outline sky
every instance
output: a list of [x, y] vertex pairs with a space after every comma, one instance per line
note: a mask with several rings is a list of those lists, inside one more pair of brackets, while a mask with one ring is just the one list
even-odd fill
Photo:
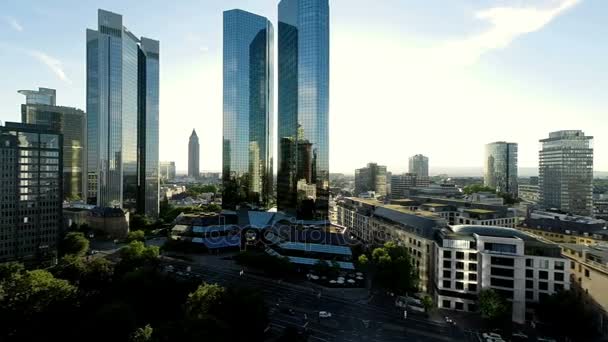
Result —
[[[608, 27], [605, 23], [608, 0], [374, 0], [330, 0], [330, 172], [350, 173], [369, 162], [385, 164], [392, 173], [406, 171], [409, 156], [420, 153], [429, 156], [431, 174], [448, 167], [481, 170], [485, 143], [510, 140], [519, 144], [519, 167], [537, 167], [539, 140], [556, 130], [579, 129], [594, 137], [595, 171], [608, 171], [608, 43]], [[57, 88], [57, 104], [85, 109], [85, 29], [97, 27], [97, 8], [123, 14], [123, 24], [136, 35], [160, 40], [160, 159], [176, 161], [178, 171], [187, 169], [187, 144], [192, 129], [196, 129], [201, 143], [201, 170], [218, 172], [221, 168], [222, 130], [222, 11], [237, 8], [268, 17], [277, 28], [277, 0], [179, 0], [172, 2], [161, 0], [118, 0], [98, 1], [66, 0], [2, 0], [0, 4], [0, 121], [20, 121], [20, 105], [25, 99], [16, 90], [42, 87]]]

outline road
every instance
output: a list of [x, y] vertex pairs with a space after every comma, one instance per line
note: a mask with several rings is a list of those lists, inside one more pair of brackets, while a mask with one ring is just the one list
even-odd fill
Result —
[[[318, 293], [313, 289], [245, 273], [241, 276], [238, 271], [209, 265], [192, 264], [177, 260], [171, 260], [164, 258], [163, 263], [173, 265], [176, 271], [185, 271], [187, 266], [191, 267], [190, 273], [203, 281], [223, 285], [241, 285], [261, 290], [269, 307], [270, 327], [278, 334], [286, 327], [293, 326], [301, 328], [306, 327], [310, 334], [309, 341], [421, 341], [461, 341], [465, 339], [463, 334], [444, 324], [440, 324], [410, 315], [406, 321], [402, 317], [402, 312], [393, 307], [388, 308], [346, 300]], [[327, 311], [332, 313], [332, 318], [318, 319], [318, 311]]]

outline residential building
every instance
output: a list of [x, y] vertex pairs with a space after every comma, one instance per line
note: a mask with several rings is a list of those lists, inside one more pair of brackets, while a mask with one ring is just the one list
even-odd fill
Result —
[[484, 185], [502, 193], [508, 193], [517, 199], [518, 191], [518, 168], [517, 164], [518, 158], [518, 147], [517, 143], [510, 143], [501, 141], [491, 143], [485, 145], [484, 176]]
[[88, 203], [103, 207], [118, 207], [148, 215], [154, 217], [158, 216], [159, 167], [158, 146], [159, 142], [158, 129], [159, 107], [159, 42], [148, 38], [138, 38], [123, 25], [122, 15], [99, 9], [98, 14], [98, 30], [87, 29], [87, 145]]
[[196, 132], [194, 128], [189, 139], [188, 150], [188, 177], [195, 179], [198, 179], [200, 176], [200, 149], [199, 140]]
[[538, 204], [540, 196], [539, 191], [539, 187], [538, 185], [526, 184], [519, 184], [518, 187], [518, 197], [523, 201], [527, 203], [534, 204]]
[[56, 90], [47, 88], [39, 88], [39, 90], [20, 90], [19, 93], [26, 96], [26, 103], [21, 105], [21, 115], [23, 123], [48, 126], [52, 130], [56, 131], [63, 135], [63, 200], [86, 200], [86, 133], [87, 129], [86, 122], [86, 115], [82, 110], [70, 107], [56, 106]]
[[408, 173], [415, 174], [421, 177], [429, 177], [429, 158], [421, 154], [417, 154], [409, 158]]
[[222, 207], [226, 209], [235, 209], [244, 204], [256, 208], [269, 208], [273, 191], [273, 121], [274, 37], [274, 28], [267, 18], [238, 9], [223, 12], [223, 180]]
[[337, 221], [339, 225], [346, 227], [345, 233], [370, 246], [377, 246], [392, 241], [407, 248], [420, 277], [420, 291], [431, 291], [433, 278], [434, 236], [440, 229], [447, 226], [447, 221], [434, 213], [421, 210], [414, 210], [410, 207], [394, 204], [384, 204], [375, 200], [358, 198], [346, 198], [338, 204]]
[[558, 211], [540, 210], [529, 210], [525, 219], [518, 227], [518, 229], [537, 235], [554, 242], [563, 243], [593, 244], [600, 241], [608, 241], [608, 231], [606, 227], [607, 224], [605, 220], [591, 217], [581, 216], [562, 213]]
[[594, 324], [602, 334], [608, 334], [608, 290], [608, 253], [608, 245], [604, 244], [600, 245], [591, 245], [569, 244], [561, 244], [562, 250], [562, 255], [569, 260], [571, 276], [571, 288], [580, 294], [586, 308], [591, 309], [594, 315]]
[[585, 135], [583, 131], [577, 130], [566, 130], [549, 133], [549, 138], [540, 140], [542, 148], [539, 154], [539, 204], [546, 208], [554, 208], [569, 213], [588, 216], [592, 215], [593, 207], [592, 203], [593, 177], [593, 149], [591, 145], [593, 137]]
[[277, 198], [278, 210], [294, 215], [302, 219], [327, 219], [329, 195], [329, 9], [328, 0], [280, 0], [278, 7], [278, 148]]
[[171, 181], [175, 180], [176, 174], [176, 169], [175, 162], [171, 161], [161, 161], [160, 164], [160, 170], [159, 174], [161, 179], [167, 181]]
[[379, 165], [375, 163], [368, 163], [366, 167], [355, 170], [355, 196], [365, 192], [371, 191], [375, 192], [376, 196], [381, 197], [387, 195], [387, 186], [386, 182], [387, 178], [387, 173], [386, 166]]
[[526, 320], [529, 305], [557, 292], [570, 289], [569, 270], [558, 246], [541, 240], [525, 233], [511, 228], [468, 225], [457, 225], [447, 229], [443, 229], [436, 239], [436, 256], [434, 285], [436, 293], [436, 304], [443, 309], [474, 312], [479, 310], [478, 297], [480, 290], [491, 289], [499, 293], [512, 304], [512, 321], [522, 325]]
[[420, 176], [415, 173], [406, 173], [399, 175], [393, 175], [391, 178], [391, 198], [394, 199], [405, 198], [409, 196], [411, 189], [416, 188], [422, 188], [429, 187], [430, 183], [430, 178], [427, 176]]
[[46, 126], [7, 122], [0, 128], [0, 262], [15, 260], [49, 261], [55, 254], [58, 240], [62, 227], [62, 208], [63, 146], [62, 135]]

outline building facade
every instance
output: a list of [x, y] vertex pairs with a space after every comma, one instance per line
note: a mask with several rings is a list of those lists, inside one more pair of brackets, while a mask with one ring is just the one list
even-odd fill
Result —
[[429, 177], [429, 158], [421, 154], [417, 154], [409, 158], [408, 173], [415, 174], [422, 177]]
[[278, 6], [278, 149], [277, 198], [278, 210], [304, 218], [327, 219], [329, 194], [329, 11], [328, 0], [281, 0]]
[[51, 130], [46, 126], [6, 122], [5, 126], [0, 126], [0, 262], [15, 260], [46, 260], [52, 258], [55, 254], [58, 238], [62, 228], [62, 176], [63, 148], [62, 135], [57, 131]]
[[159, 78], [159, 42], [146, 38], [138, 38], [125, 27], [121, 15], [99, 9], [98, 14], [98, 30], [87, 29], [87, 142], [88, 202], [103, 207], [118, 207], [140, 212], [152, 217], [158, 216], [159, 160], [158, 156]]
[[223, 12], [223, 19], [223, 172], [222, 179], [223, 183], [222, 206], [226, 209], [235, 209], [243, 203], [258, 208], [269, 208], [273, 191], [273, 126], [274, 28], [267, 18], [241, 10], [236, 9]]
[[518, 158], [518, 143], [495, 142], [485, 145], [484, 176], [484, 185], [502, 193], [508, 193], [517, 199], [518, 191], [518, 168], [517, 164]]
[[481, 290], [491, 289], [497, 292], [512, 304], [512, 321], [523, 325], [527, 318], [528, 304], [534, 303], [554, 293], [570, 289], [570, 278], [566, 260], [562, 257], [560, 247], [554, 244], [542, 241], [530, 235], [511, 228], [465, 225], [458, 225], [442, 231], [436, 238], [436, 257], [434, 286], [436, 290], [436, 304], [443, 309], [475, 312], [479, 310], [478, 297]]
[[194, 128], [189, 139], [188, 150], [188, 177], [196, 179], [200, 178], [200, 151], [199, 140]]
[[176, 175], [176, 169], [175, 162], [171, 161], [161, 161], [160, 164], [160, 169], [159, 174], [161, 179], [167, 181], [172, 181], [175, 179]]
[[549, 133], [549, 138], [540, 140], [542, 148], [539, 154], [539, 204], [546, 208], [554, 208], [569, 213], [590, 216], [593, 210], [592, 200], [593, 184], [593, 149], [591, 145], [593, 137], [585, 135], [583, 131], [577, 130], [566, 130]]
[[52, 130], [59, 132], [63, 135], [63, 200], [86, 200], [86, 133], [87, 129], [85, 113], [79, 109], [55, 105], [56, 101], [56, 90], [47, 88], [39, 88], [39, 90], [22, 90], [18, 92], [26, 96], [26, 103], [21, 105], [21, 115], [23, 123], [48, 126]]
[[366, 167], [355, 170], [355, 196], [365, 192], [371, 191], [375, 192], [376, 196], [382, 197], [387, 195], [387, 171], [386, 166], [379, 165], [375, 163], [368, 163]]
[[539, 201], [539, 187], [538, 185], [526, 184], [519, 184], [518, 187], [518, 197], [523, 201], [527, 203], [533, 204], [537, 204]]
[[406, 173], [401, 175], [392, 175], [391, 180], [391, 198], [396, 199], [404, 198], [408, 197], [410, 191], [409, 190], [413, 188], [422, 188], [430, 186], [430, 178], [427, 176], [420, 176], [415, 173]]

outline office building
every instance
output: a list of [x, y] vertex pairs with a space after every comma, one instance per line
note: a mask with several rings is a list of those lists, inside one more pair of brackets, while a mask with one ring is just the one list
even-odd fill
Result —
[[549, 133], [549, 138], [540, 140], [542, 148], [539, 154], [539, 205], [548, 208], [554, 208], [569, 213], [588, 216], [592, 215], [593, 207], [592, 203], [593, 181], [593, 149], [591, 145], [593, 137], [585, 135], [583, 131], [577, 130], [566, 130]]
[[49, 260], [54, 256], [59, 235], [62, 228], [62, 179], [63, 143], [61, 134], [45, 126], [6, 122], [5, 126], [0, 126], [0, 262], [15, 260]]
[[366, 167], [355, 170], [355, 196], [365, 192], [374, 191], [376, 196], [381, 197], [387, 195], [387, 186], [386, 182], [387, 178], [387, 173], [386, 166], [379, 165], [375, 163], [368, 163]]
[[406, 198], [410, 194], [410, 190], [414, 188], [422, 188], [429, 187], [430, 183], [430, 178], [427, 176], [420, 176], [415, 173], [406, 173], [399, 175], [392, 175], [390, 189], [391, 187], [391, 198], [396, 199], [402, 198]]
[[246, 204], [255, 208], [269, 208], [273, 190], [273, 125], [274, 29], [268, 18], [237, 9], [223, 12], [223, 19], [223, 173], [222, 178], [223, 182], [222, 205], [224, 209], [235, 209], [241, 205]]
[[39, 88], [39, 90], [22, 90], [18, 92], [26, 96], [26, 103], [21, 105], [21, 115], [23, 123], [48, 126], [52, 130], [56, 131], [63, 135], [63, 199], [68, 201], [79, 200], [86, 200], [86, 130], [86, 115], [82, 110], [70, 107], [56, 106], [56, 90], [46, 88]]
[[189, 139], [188, 150], [188, 177], [196, 179], [200, 178], [200, 151], [199, 140], [194, 128]]
[[479, 311], [478, 295], [481, 290], [491, 289], [497, 292], [512, 304], [512, 321], [521, 324], [532, 317], [526, 316], [529, 305], [555, 293], [570, 288], [570, 276], [567, 260], [562, 257], [560, 246], [540, 240], [523, 232], [510, 228], [469, 225], [458, 225], [444, 229], [436, 237], [436, 249], [435, 253], [437, 257], [434, 284], [436, 291], [436, 301], [438, 308], [474, 312]]
[[429, 158], [421, 154], [417, 154], [409, 158], [409, 162], [408, 173], [415, 174], [422, 177], [429, 177]]
[[278, 6], [278, 147], [277, 199], [278, 210], [303, 218], [328, 219], [329, 185], [329, 7], [328, 0], [281, 0]]
[[508, 193], [517, 199], [518, 191], [518, 168], [517, 164], [518, 156], [518, 145], [515, 143], [499, 142], [495, 142], [485, 145], [484, 174], [484, 185], [493, 189], [501, 193]]
[[175, 179], [176, 175], [176, 169], [175, 162], [171, 161], [161, 161], [160, 164], [160, 169], [159, 173], [162, 180], [168, 181], [172, 181]]
[[87, 29], [87, 142], [88, 202], [101, 207], [118, 207], [148, 215], [154, 217], [158, 216], [159, 166], [158, 150], [159, 86], [159, 42], [148, 38], [138, 38], [124, 26], [122, 16], [108, 11], [98, 10], [98, 30]]
[[518, 187], [518, 196], [524, 203], [537, 204], [539, 201], [539, 187], [538, 185], [528, 184], [519, 184]]

